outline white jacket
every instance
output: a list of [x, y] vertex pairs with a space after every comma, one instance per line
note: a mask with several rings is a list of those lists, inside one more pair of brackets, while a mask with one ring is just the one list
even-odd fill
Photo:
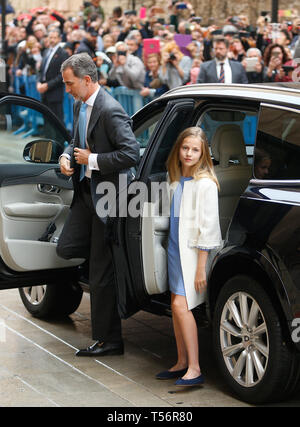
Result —
[[[181, 201], [179, 219], [179, 249], [184, 283], [188, 307], [190, 310], [205, 301], [205, 292], [200, 293], [196, 292], [194, 283], [198, 258], [198, 249], [217, 249], [222, 244], [219, 220], [218, 199], [218, 191], [216, 183], [209, 178], [201, 178], [197, 180], [191, 180], [185, 181]], [[170, 200], [171, 202], [172, 193], [180, 183], [176, 182], [170, 185], [171, 194]], [[215, 252], [211, 251], [209, 258], [214, 256]]]

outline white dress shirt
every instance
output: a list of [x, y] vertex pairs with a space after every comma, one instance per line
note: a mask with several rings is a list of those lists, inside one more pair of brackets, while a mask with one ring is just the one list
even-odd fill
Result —
[[60, 43], [59, 43], [53, 47], [50, 47], [48, 52], [49, 54], [49, 55], [46, 62], [43, 72], [43, 76], [42, 77], [44, 81], [46, 78], [46, 74], [50, 63], [57, 50], [60, 46]]
[[220, 61], [216, 59], [217, 67], [216, 65], [217, 71], [217, 75], [218, 79], [220, 78], [221, 64], [222, 63], [224, 64], [223, 69], [224, 67], [224, 73], [225, 79], [224, 83], [227, 84], [231, 84], [232, 82], [232, 71], [229, 62], [228, 58], [227, 57], [224, 61]]
[[[89, 97], [85, 103], [87, 104], [86, 115], [86, 121], [85, 140], [85, 144], [88, 148], [87, 135], [87, 131], [90, 118], [93, 106], [96, 98], [100, 89], [100, 86], [98, 86], [97, 90]], [[94, 170], [99, 170], [99, 167], [97, 162], [97, 158], [98, 154], [96, 153], [91, 153], [89, 156], [88, 160], [88, 164], [86, 168], [85, 176], [89, 178], [91, 178], [91, 171]], [[63, 153], [60, 157], [65, 157], [69, 159], [70, 161], [70, 156], [67, 154]]]
[[[97, 96], [100, 89], [100, 85], [97, 90], [88, 98], [86, 102], [87, 106], [86, 113], [86, 122], [87, 126], [85, 134], [87, 138], [87, 131], [90, 118], [93, 106]], [[97, 158], [98, 154], [96, 153], [91, 153], [88, 159], [88, 163], [85, 176], [89, 178], [91, 177], [91, 171], [94, 170], [99, 170], [99, 167], [97, 162]], [[86, 146], [88, 147], [87, 139], [86, 140]]]

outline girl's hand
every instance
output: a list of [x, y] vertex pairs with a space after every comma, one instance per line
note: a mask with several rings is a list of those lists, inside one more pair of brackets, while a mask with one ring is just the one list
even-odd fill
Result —
[[195, 279], [195, 290], [198, 292], [202, 293], [206, 288], [207, 284], [206, 277], [206, 273], [205, 268], [200, 268], [202, 269], [197, 269]]
[[195, 288], [196, 292], [200, 292], [201, 293], [205, 290], [207, 285], [206, 274], [206, 268], [205, 268], [208, 256], [208, 252], [203, 250], [198, 250], [198, 259], [196, 272], [194, 284], [195, 284]]

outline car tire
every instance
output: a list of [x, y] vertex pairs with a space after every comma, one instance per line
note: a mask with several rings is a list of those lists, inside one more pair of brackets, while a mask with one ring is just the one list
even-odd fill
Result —
[[220, 291], [215, 308], [213, 322], [213, 335], [216, 358], [222, 375], [226, 383], [236, 396], [246, 402], [257, 404], [280, 401], [289, 396], [295, 387], [297, 382], [295, 374], [299, 368], [298, 356], [292, 347], [286, 343], [278, 314], [271, 299], [260, 284], [249, 276], [239, 275], [228, 280]]
[[49, 284], [20, 288], [19, 291], [22, 301], [29, 313], [38, 318], [49, 318], [57, 316], [67, 316], [73, 313], [79, 307], [82, 297], [83, 291], [79, 285], [71, 283], [65, 284]]

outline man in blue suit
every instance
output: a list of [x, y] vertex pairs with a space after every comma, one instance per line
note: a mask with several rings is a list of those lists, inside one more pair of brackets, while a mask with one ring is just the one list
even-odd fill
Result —
[[243, 66], [239, 62], [230, 60], [227, 57], [229, 43], [227, 39], [223, 37], [216, 37], [213, 42], [213, 46], [215, 54], [215, 59], [205, 62], [201, 64], [199, 74], [197, 79], [197, 83], [226, 83], [224, 84], [238, 83], [247, 84], [248, 82], [246, 72]]

